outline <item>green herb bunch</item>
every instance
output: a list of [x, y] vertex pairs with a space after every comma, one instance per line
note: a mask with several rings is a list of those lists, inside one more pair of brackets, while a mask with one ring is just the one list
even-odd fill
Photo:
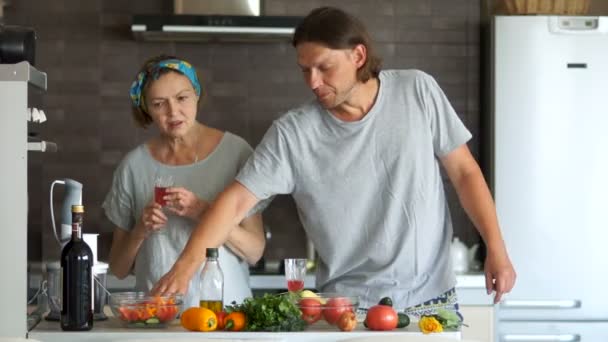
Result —
[[240, 311], [244, 312], [247, 318], [246, 330], [251, 331], [269, 331], [273, 332], [282, 331], [300, 331], [304, 329], [306, 325], [305, 321], [301, 317], [301, 312], [292, 299], [288, 295], [284, 294], [273, 295], [271, 294], [265, 294], [260, 297], [246, 298], [242, 304], [237, 304], [234, 301], [231, 306], [227, 306], [227, 311]]

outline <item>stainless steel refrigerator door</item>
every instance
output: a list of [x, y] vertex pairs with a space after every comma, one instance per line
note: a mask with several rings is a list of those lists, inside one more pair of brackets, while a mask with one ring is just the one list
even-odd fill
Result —
[[498, 341], [503, 342], [604, 342], [608, 341], [608, 322], [510, 322], [500, 323], [498, 331]]
[[608, 118], [608, 49], [607, 18], [588, 19], [602, 28], [593, 32], [580, 29], [569, 32], [559, 17], [534, 16], [528, 17], [496, 17], [494, 36], [494, 155], [495, 197], [499, 218], [509, 252], [518, 275], [516, 286], [506, 297], [499, 310], [500, 318], [533, 318], [575, 320], [608, 318], [608, 297], [606, 289], [608, 281]]

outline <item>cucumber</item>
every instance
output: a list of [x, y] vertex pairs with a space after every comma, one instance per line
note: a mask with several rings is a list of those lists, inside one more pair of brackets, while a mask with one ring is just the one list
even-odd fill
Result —
[[159, 324], [160, 322], [158, 318], [154, 317], [148, 319], [144, 322], [147, 324]]
[[408, 315], [404, 313], [400, 312], [398, 314], [398, 321], [397, 328], [403, 328], [407, 327], [410, 323], [410, 320]]
[[392, 299], [389, 297], [383, 297], [379, 302], [378, 304], [380, 305], [384, 305], [392, 307], [393, 305]]

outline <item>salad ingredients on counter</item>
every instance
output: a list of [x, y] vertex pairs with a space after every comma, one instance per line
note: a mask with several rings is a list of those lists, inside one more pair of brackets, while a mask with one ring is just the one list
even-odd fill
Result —
[[353, 306], [348, 298], [341, 297], [329, 298], [324, 306], [323, 312], [323, 316], [328, 323], [332, 325], [336, 324], [340, 318], [343, 313], [349, 311], [353, 311]]
[[319, 301], [322, 305], [326, 304], [326, 299], [322, 298], [316, 293], [310, 290], [302, 290], [300, 293], [300, 298], [313, 298]]
[[421, 331], [425, 334], [441, 332], [443, 331], [443, 327], [442, 326], [436, 318], [437, 317], [431, 316], [422, 316], [419, 321], [418, 325]]
[[345, 331], [350, 331], [354, 330], [357, 324], [357, 319], [355, 313], [351, 311], [347, 311], [342, 313], [337, 323], [338, 326], [340, 330]]
[[128, 303], [118, 306], [117, 311], [121, 320], [134, 324], [143, 326], [150, 325], [158, 325], [173, 320], [177, 315], [179, 310], [174, 301], [173, 298], [165, 299], [161, 297], [156, 297], [152, 300], [138, 304], [132, 304]]
[[299, 303], [300, 309], [302, 313], [302, 318], [306, 323], [311, 324], [315, 323], [321, 318], [322, 314], [322, 304], [318, 299], [314, 298], [307, 297], [300, 300]]
[[396, 328], [398, 324], [398, 316], [396, 312], [392, 307], [385, 305], [379, 305], [381, 304], [373, 306], [367, 310], [367, 314], [365, 319], [366, 325], [369, 329], [374, 330], [378, 330], [383, 331], [388, 330], [392, 330]]
[[217, 330], [224, 330], [225, 318], [228, 314], [226, 311], [219, 311], [221, 312], [216, 312], [217, 322], [218, 320], [217, 326]]
[[302, 331], [305, 327], [306, 323], [301, 317], [301, 312], [288, 294], [281, 294], [275, 295], [269, 294], [265, 294], [260, 297], [246, 298], [242, 304], [237, 304], [234, 301], [231, 306], [227, 306], [227, 312], [240, 311], [244, 313], [246, 317], [246, 330], [251, 331]]
[[403, 328], [407, 327], [410, 323], [410, 319], [408, 315], [402, 312], [398, 312], [398, 321], [397, 328]]
[[230, 331], [241, 331], [245, 329], [246, 325], [246, 318], [245, 313], [237, 311], [233, 311], [227, 315], [224, 319], [224, 329]]
[[384, 305], [392, 307], [393, 305], [392, 299], [389, 297], [383, 297], [379, 302], [378, 304], [383, 305]]
[[181, 325], [186, 329], [193, 331], [204, 331], [202, 332], [212, 331], [216, 330], [218, 321], [216, 314], [212, 311], [206, 308], [196, 307], [191, 307], [182, 313], [181, 318]]
[[440, 332], [446, 329], [457, 329], [462, 326], [467, 326], [463, 321], [462, 317], [456, 312], [443, 309], [438, 309], [437, 314], [433, 315], [423, 315], [420, 320], [418, 325], [420, 329], [423, 333]]

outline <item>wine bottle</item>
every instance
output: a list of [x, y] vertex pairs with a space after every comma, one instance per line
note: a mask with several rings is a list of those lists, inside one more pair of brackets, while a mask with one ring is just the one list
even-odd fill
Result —
[[92, 267], [94, 262], [91, 248], [86, 243], [82, 238], [82, 229], [84, 209], [83, 205], [72, 205], [72, 235], [71, 239], [64, 247], [61, 254], [62, 289], [61, 329], [67, 331], [78, 331], [89, 330], [93, 328], [92, 285]]
[[201, 273], [200, 284], [200, 307], [207, 308], [216, 313], [223, 310], [223, 296], [224, 280], [223, 273], [220, 267], [218, 259], [218, 248], [206, 248], [206, 261]]

